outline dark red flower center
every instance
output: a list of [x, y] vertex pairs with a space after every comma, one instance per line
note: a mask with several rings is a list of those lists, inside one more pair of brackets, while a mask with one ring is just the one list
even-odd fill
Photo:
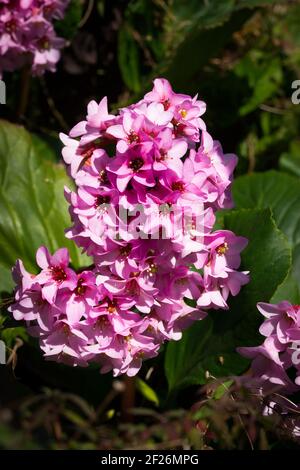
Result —
[[167, 152], [163, 150], [160, 150], [159, 154], [156, 157], [156, 161], [158, 162], [165, 161], [167, 156]]
[[5, 28], [6, 32], [10, 34], [15, 32], [17, 28], [17, 24], [16, 20], [12, 19], [5, 24]]
[[49, 15], [53, 13], [54, 9], [54, 5], [47, 5], [49, 6], [45, 6], [44, 9], [44, 13], [45, 15]]
[[164, 107], [164, 109], [165, 111], [169, 109], [170, 105], [170, 103], [169, 99], [167, 99], [162, 103]]
[[46, 36], [41, 38], [40, 38], [38, 42], [38, 45], [39, 49], [44, 50], [49, 50], [50, 48], [50, 44], [49, 40]]
[[126, 257], [129, 255], [132, 249], [132, 245], [130, 243], [125, 246], [121, 248], [120, 249], [120, 255]]
[[144, 164], [144, 160], [140, 157], [139, 157], [132, 160], [128, 163], [128, 167], [134, 171], [134, 172], [138, 172], [143, 166]]
[[66, 336], [69, 336], [71, 333], [70, 328], [67, 324], [63, 324], [62, 328], [63, 332]]
[[174, 127], [174, 132], [176, 136], [178, 135], [182, 135], [184, 131], [185, 126], [181, 123], [175, 119], [173, 117], [172, 121], [171, 121]]
[[96, 197], [94, 207], [97, 208], [102, 205], [105, 204], [109, 204], [111, 199], [110, 196], [109, 196], [100, 195]]
[[149, 137], [153, 138], [154, 139], [158, 136], [159, 132], [154, 129], [153, 129], [149, 132], [148, 133]]
[[108, 313], [112, 314], [116, 312], [117, 307], [117, 303], [115, 301], [108, 299], [107, 303], [108, 305], [107, 304], [107, 309]]
[[184, 192], [185, 188], [185, 184], [181, 181], [177, 181], [172, 183], [172, 187], [171, 185], [173, 191], [177, 191]]
[[127, 281], [126, 288], [126, 292], [130, 295], [134, 296], [139, 294], [140, 290], [139, 286], [135, 279], [133, 279], [128, 282]]
[[87, 160], [89, 160], [92, 156], [95, 149], [95, 146], [93, 145], [88, 145], [80, 149], [80, 152], [83, 158]]
[[99, 174], [99, 178], [98, 176], [99, 181], [103, 184], [108, 184], [109, 182], [106, 170], [101, 170]]
[[105, 327], [109, 325], [109, 321], [107, 320], [106, 316], [100, 316], [97, 320], [94, 326], [94, 329], [98, 328], [96, 327], [100, 328], [100, 330]]
[[77, 286], [75, 290], [75, 294], [79, 296], [83, 296], [85, 293], [87, 289], [87, 287], [88, 286], [84, 285], [84, 279], [80, 278], [79, 277], [77, 284]]
[[52, 276], [52, 278], [54, 281], [59, 283], [64, 281], [67, 277], [67, 275], [63, 267], [59, 266], [54, 266], [50, 268]]
[[134, 131], [130, 131], [129, 135], [128, 136], [128, 140], [130, 144], [134, 143], [138, 143], [140, 140], [138, 134]]

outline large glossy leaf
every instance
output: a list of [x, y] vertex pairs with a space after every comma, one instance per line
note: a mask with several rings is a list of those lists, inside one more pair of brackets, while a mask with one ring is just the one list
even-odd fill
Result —
[[128, 24], [126, 24], [119, 30], [118, 47], [118, 61], [120, 70], [124, 81], [127, 87], [131, 90], [138, 93], [141, 89], [141, 81], [139, 67], [139, 57], [138, 47]]
[[277, 225], [287, 237], [292, 247], [293, 263], [289, 274], [277, 291], [272, 299], [274, 302], [286, 299], [298, 304], [300, 301], [300, 185], [298, 179], [286, 174], [274, 171], [244, 176], [236, 179], [233, 188], [233, 192], [236, 205], [239, 208], [263, 208], [270, 207]]
[[261, 322], [261, 317], [256, 308], [256, 302], [261, 301], [269, 301], [278, 287], [284, 279], [289, 269], [291, 260], [291, 252], [285, 236], [279, 231], [274, 222], [269, 209], [261, 210], [236, 210], [224, 217], [224, 227], [248, 238], [249, 243], [243, 254], [241, 269], [249, 270], [251, 274], [251, 282], [243, 288], [238, 296], [230, 300], [228, 311], [211, 311], [206, 319], [195, 324], [185, 332], [181, 341], [168, 344], [165, 360], [165, 369], [170, 392], [191, 384], [204, 383], [208, 371], [211, 376], [217, 377], [240, 373], [249, 364], [235, 352], [238, 346], [259, 343], [258, 327]]
[[235, 5], [235, 0], [225, 0], [221, 2], [216, 0], [208, 2], [205, 1], [193, 0], [186, 2], [176, 0], [173, 1], [171, 6], [173, 15], [166, 19], [166, 28], [171, 30], [174, 29], [182, 32], [184, 29], [185, 33], [198, 26], [200, 28], [212, 28], [225, 22], [234, 9]]
[[300, 177], [300, 143], [298, 140], [291, 143], [289, 151], [282, 154], [280, 158], [279, 163], [280, 169], [286, 172], [296, 176]]
[[37, 138], [30, 135], [23, 127], [16, 126], [1, 120], [0, 125], [0, 263], [0, 291], [8, 291], [12, 289], [11, 268], [17, 258], [23, 259], [27, 270], [36, 271], [35, 258], [36, 249], [41, 245], [45, 245], [52, 251], [60, 247], [68, 247], [70, 251], [72, 264], [76, 267], [88, 261], [84, 258], [80, 259], [80, 255], [74, 244], [65, 238], [64, 231], [70, 224], [67, 204], [64, 199], [63, 188], [71, 183], [67, 176], [63, 165], [55, 163], [55, 156], [47, 146]]
[[[175, 89], [180, 89], [188, 92], [193, 89], [194, 83], [197, 78], [211, 58], [217, 56], [225, 45], [229, 42], [233, 33], [241, 28], [243, 24], [249, 17], [251, 13], [247, 11], [234, 12], [231, 17], [230, 14], [226, 15], [211, 27], [205, 27], [205, 22], [201, 22], [192, 25], [195, 27], [190, 27], [187, 33], [180, 33], [184, 41], [180, 42], [169, 57], [167, 62], [159, 72], [168, 78]], [[176, 44], [176, 38], [173, 43]]]
[[211, 336], [212, 328], [212, 322], [209, 317], [204, 320], [197, 322], [184, 333], [182, 339], [178, 342], [172, 342], [168, 344], [165, 357], [165, 370], [169, 387], [169, 391], [189, 385], [199, 383], [199, 377], [202, 372], [201, 361], [205, 356], [205, 349]]
[[[194, 81], [198, 82], [204, 67], [209, 63], [210, 59], [216, 56], [230, 41], [234, 32], [239, 30], [253, 13], [253, 8], [262, 7], [278, 3], [280, 0], [226, 0], [222, 1], [216, 0], [205, 1], [193, 0], [185, 2], [175, 0], [171, 4], [165, 22], [167, 52], [166, 61], [161, 71], [172, 83], [176, 87], [186, 91], [192, 90]], [[264, 93], [264, 83], [259, 83], [260, 95]]]
[[232, 211], [224, 217], [224, 228], [231, 230], [237, 234], [249, 239], [248, 245], [242, 254], [242, 262], [241, 269], [250, 270], [250, 282], [243, 288], [238, 296], [231, 298], [229, 305], [229, 312], [220, 319], [216, 316], [221, 312], [213, 312], [216, 327], [215, 331], [222, 333], [233, 331], [236, 341], [241, 344], [247, 343], [252, 344], [258, 337], [257, 328], [261, 321], [262, 316], [258, 312], [256, 306], [257, 302], [262, 301], [267, 302], [271, 299], [279, 285], [283, 282], [291, 266], [291, 249], [288, 241], [284, 234], [279, 230], [275, 223], [270, 209], [244, 209]]

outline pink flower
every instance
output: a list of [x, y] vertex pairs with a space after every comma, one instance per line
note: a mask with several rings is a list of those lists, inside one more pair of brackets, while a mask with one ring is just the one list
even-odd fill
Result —
[[233, 154], [224, 154], [220, 143], [213, 140], [207, 132], [203, 131], [202, 134], [202, 140], [201, 145], [197, 152], [192, 157], [199, 171], [204, 167], [206, 172], [209, 167], [209, 180], [215, 187], [218, 194], [215, 200], [216, 209], [223, 208], [231, 208], [233, 204], [232, 205], [230, 190], [234, 170], [237, 163], [237, 157]]
[[197, 98], [192, 99], [189, 95], [181, 94], [176, 94], [172, 89], [171, 85], [166, 79], [162, 78], [158, 78], [154, 80], [154, 85], [153, 90], [145, 95], [144, 100], [148, 102], [162, 103], [165, 110], [171, 109], [174, 110], [174, 107], [179, 105], [185, 102], [190, 103], [194, 103], [199, 109], [199, 116], [205, 113], [206, 107], [205, 103], [197, 100]]
[[141, 144], [127, 151], [126, 153], [116, 157], [108, 166], [108, 171], [116, 175], [116, 184], [117, 188], [120, 192], [124, 192], [129, 182], [132, 180], [140, 185], [153, 187], [155, 183], [152, 166], [152, 159], [149, 150], [149, 146], [146, 144]]
[[81, 136], [81, 145], [85, 145], [101, 137], [104, 133], [104, 132], [115, 117], [115, 116], [108, 113], [107, 101], [107, 97], [104, 97], [98, 105], [96, 101], [91, 101], [88, 106], [88, 113], [85, 121], [82, 121], [72, 128], [70, 132], [70, 137], [77, 137]]
[[40, 247], [37, 252], [36, 258], [38, 266], [42, 269], [41, 273], [34, 279], [42, 286], [42, 292], [43, 298], [51, 304], [55, 301], [56, 295], [59, 289], [67, 288], [70, 289], [74, 289], [77, 284], [77, 277], [74, 271], [68, 268], [69, 258], [68, 250], [66, 248], [62, 248], [56, 251], [52, 257], [46, 247]]
[[30, 65], [32, 70], [33, 75], [40, 75], [48, 70], [54, 72], [56, 69], [56, 65], [60, 57], [60, 51], [66, 44], [64, 39], [57, 36], [52, 23], [54, 19], [62, 19], [70, 0], [21, 0], [13, 2], [9, 5], [2, 7], [0, 13], [0, 31], [1, 35], [0, 44], [0, 54], [1, 58], [0, 75], [6, 70], [11, 71], [15, 70], [26, 64]]
[[42, 293], [41, 286], [36, 283], [32, 289], [27, 289], [19, 298], [17, 302], [8, 308], [13, 314], [15, 320], [24, 320], [28, 322], [34, 320], [38, 320], [39, 325], [44, 324], [44, 320], [48, 323], [52, 316], [51, 311], [53, 310], [54, 313], [58, 313], [59, 311], [56, 307], [51, 305], [42, 297]]
[[[91, 267], [77, 273], [70, 268], [67, 249], [59, 249], [52, 257], [44, 246], [37, 251], [37, 261], [42, 271], [35, 276], [27, 272], [19, 260], [13, 274], [17, 286], [14, 304], [9, 309], [16, 320], [24, 320], [31, 335], [37, 338], [47, 360], [85, 367], [91, 363], [98, 364], [102, 373], [112, 371], [115, 376], [122, 374], [136, 375], [145, 359], [155, 357], [165, 341], [180, 340], [184, 329], [209, 315], [209, 309], [226, 309], [229, 296], [236, 295], [249, 280], [248, 273], [239, 269], [241, 261], [240, 254], [247, 244], [245, 239], [225, 230], [212, 232], [216, 210], [231, 205], [230, 189], [236, 156], [223, 154], [220, 144], [211, 138], [201, 117], [206, 105], [195, 97], [175, 93], [166, 79], [155, 79], [153, 89], [140, 101], [122, 109], [115, 115], [109, 113], [106, 96], [100, 102], [90, 101], [86, 119], [74, 126], [69, 135], [61, 134], [63, 158], [76, 187], [73, 191], [64, 189], [73, 225], [65, 234], [91, 257]], [[63, 1], [43, 1], [35, 0], [24, 11], [32, 9], [34, 24], [29, 23], [24, 30], [31, 45], [37, 70], [51, 66], [56, 62], [59, 45], [49, 20], [63, 15]], [[272, 375], [286, 379], [279, 371], [288, 342], [299, 337], [299, 328], [284, 317], [278, 322], [275, 313], [265, 326], [277, 336], [268, 340], [263, 350], [265, 361], [273, 361]], [[11, 51], [19, 40], [17, 28], [0, 43], [0, 50]], [[5, 9], [0, 27], [13, 19]], [[288, 313], [294, 319], [295, 311]], [[16, 21], [22, 21], [17, 14]]]
[[16, 264], [13, 268], [12, 271], [12, 275], [13, 279], [17, 286], [16, 292], [15, 293], [15, 297], [17, 300], [21, 297], [24, 292], [31, 288], [31, 287], [35, 282], [35, 276], [30, 274], [26, 271], [22, 261], [21, 260], [17, 260]]
[[90, 312], [99, 298], [100, 294], [97, 288], [95, 274], [90, 271], [85, 271], [77, 275], [77, 285], [72, 291], [66, 290], [59, 299], [60, 303], [65, 303], [64, 309], [67, 317], [70, 324], [76, 324], [82, 319], [80, 318], [89, 316]]
[[[266, 337], [264, 341], [260, 346], [254, 347], [244, 347], [238, 348], [238, 352], [244, 356], [253, 359], [251, 369], [254, 377], [259, 380], [263, 389], [269, 389], [272, 385], [276, 385], [285, 393], [291, 393], [299, 391], [300, 383], [300, 363], [297, 350], [300, 338], [300, 306], [290, 304], [287, 300], [277, 304], [257, 303], [258, 309], [266, 319], [262, 324], [259, 330], [262, 335]], [[294, 383], [289, 377], [289, 372], [293, 370], [296, 377]]]
[[42, 335], [40, 339], [40, 346], [44, 353], [46, 359], [67, 364], [74, 366], [88, 366], [88, 360], [93, 356], [85, 350], [86, 345], [88, 341], [88, 337], [83, 332], [81, 327], [71, 327], [66, 320], [61, 321], [57, 321], [49, 335]]
[[34, 2], [34, 0], [20, 0], [20, 7], [24, 9], [29, 8]]
[[134, 305], [134, 303], [131, 299], [127, 299], [123, 297], [114, 297], [108, 292], [106, 296], [96, 304], [89, 314], [89, 318], [108, 322], [111, 326], [115, 334], [126, 336], [130, 335], [131, 329], [136, 326], [143, 323], [143, 321], [139, 315], [127, 309]]
[[41, 75], [47, 70], [53, 72], [56, 70], [56, 65], [60, 58], [60, 50], [65, 46], [65, 42], [63, 39], [55, 37], [51, 31], [51, 36], [49, 35], [43, 38], [38, 40], [38, 43], [35, 47], [35, 51], [33, 59], [32, 67], [32, 71], [34, 75]]
[[205, 243], [208, 249], [207, 258], [207, 262], [203, 265], [203, 259], [200, 264], [195, 266], [200, 269], [204, 266], [204, 277], [226, 278], [228, 273], [233, 269], [237, 269], [241, 263], [241, 258], [240, 254], [242, 250], [244, 250], [248, 243], [248, 240], [243, 237], [237, 237], [233, 232], [225, 230], [220, 230], [206, 236]]
[[114, 189], [103, 188], [97, 189], [91, 187], [87, 188], [84, 187], [79, 189], [77, 194], [73, 193], [66, 189], [65, 192], [72, 204], [72, 212], [78, 219], [78, 223], [79, 227], [83, 226], [84, 230], [94, 243], [101, 245], [103, 245], [104, 236], [109, 236], [113, 237], [116, 234], [117, 218], [115, 207], [118, 201], [118, 192]]
[[154, 79], [154, 86], [152, 91], [147, 93], [143, 99], [147, 102], [156, 102], [164, 104], [164, 109], [168, 110], [172, 103], [173, 99], [175, 95], [169, 82], [165, 79], [161, 78]]
[[[151, 122], [153, 124], [157, 126], [165, 126], [170, 124], [173, 117], [173, 113], [170, 111], [166, 110], [163, 104], [154, 102], [145, 107], [142, 111], [147, 120]], [[138, 110], [137, 108], [137, 112], [139, 112]]]
[[172, 135], [172, 131], [169, 127], [159, 133], [155, 142], [156, 143], [155, 154], [155, 159], [153, 164], [153, 168], [155, 172], [165, 171], [168, 169], [173, 171], [179, 176], [181, 176], [183, 170], [183, 166], [182, 157], [186, 154], [188, 147], [187, 142], [183, 139], [173, 139]]
[[116, 277], [106, 278], [99, 275], [97, 279], [98, 284], [103, 283], [108, 292], [114, 295], [121, 295], [131, 299], [128, 305], [128, 308], [132, 307], [131, 302], [133, 301], [136, 308], [142, 313], [149, 313], [153, 304], [158, 304], [154, 297], [158, 294], [158, 289], [146, 281], [144, 277], [140, 275], [140, 271], [133, 272], [124, 274], [125, 278]]
[[174, 202], [181, 206], [189, 206], [192, 201], [206, 202], [202, 189], [203, 185], [206, 183], [207, 175], [203, 172], [197, 172], [192, 160], [187, 157], [183, 164], [180, 175], [176, 174], [169, 170], [163, 175], [161, 183], [170, 191], [169, 201]]
[[234, 233], [224, 230], [220, 230], [205, 236], [204, 241], [207, 251], [197, 254], [197, 261], [195, 265], [197, 268], [203, 270], [203, 289], [201, 294], [197, 301], [198, 307], [223, 308], [228, 308], [227, 301], [229, 295], [236, 296], [240, 291], [241, 287], [249, 282], [248, 272], [243, 272], [237, 271], [241, 262], [240, 253], [246, 246], [248, 242], [244, 237], [237, 237]]
[[122, 124], [116, 124], [109, 127], [106, 132], [110, 135], [118, 139], [118, 144], [117, 142], [116, 148], [118, 152], [123, 153], [131, 146], [136, 144], [140, 142], [140, 131], [143, 125], [144, 117], [141, 115], [136, 116], [131, 112], [125, 111], [121, 117]]

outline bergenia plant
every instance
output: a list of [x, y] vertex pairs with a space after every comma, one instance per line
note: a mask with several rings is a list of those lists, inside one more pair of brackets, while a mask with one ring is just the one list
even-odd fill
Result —
[[70, 0], [0, 0], [0, 77], [4, 71], [13, 71], [24, 66], [30, 66], [33, 75], [41, 75], [47, 70], [54, 72], [58, 61], [60, 57], [60, 51], [65, 45], [65, 40], [57, 36], [54, 27], [54, 21], [58, 19], [62, 19]]
[[253, 360], [251, 366], [252, 378], [251, 382], [263, 392], [273, 390], [279, 390], [285, 394], [291, 394], [300, 390], [300, 305], [293, 305], [287, 301], [283, 301], [277, 304], [258, 303], [258, 309], [265, 319], [259, 330], [265, 338], [264, 342], [260, 345], [256, 347], [241, 347], [238, 350], [242, 355]]
[[102, 373], [113, 370], [114, 375], [125, 374], [132, 376], [138, 372], [144, 359], [155, 357], [165, 341], [180, 340], [183, 330], [194, 322], [205, 318], [211, 309], [228, 309], [227, 301], [230, 295], [236, 296], [249, 279], [248, 272], [239, 271], [241, 252], [247, 244], [246, 239], [226, 230], [213, 231], [216, 211], [233, 206], [230, 190], [237, 157], [232, 154], [224, 154], [221, 145], [209, 135], [202, 117], [207, 106], [196, 97], [175, 93], [166, 79], [155, 79], [153, 89], [138, 102], [122, 109], [116, 114], [109, 113], [106, 96], [99, 102], [89, 102], [86, 119], [71, 129], [69, 135], [60, 134], [64, 146], [62, 154], [77, 190], [65, 189], [73, 225], [65, 234], [91, 257], [91, 267], [78, 273], [69, 267], [69, 255], [67, 249], [61, 248], [51, 255], [45, 247], [38, 248], [36, 259], [41, 271], [38, 275], [28, 274], [20, 260], [14, 269], [14, 278], [17, 285], [15, 303], [9, 308], [15, 319], [26, 321], [29, 333], [36, 337], [47, 359], [76, 366], [88, 366], [91, 362], [98, 363]]

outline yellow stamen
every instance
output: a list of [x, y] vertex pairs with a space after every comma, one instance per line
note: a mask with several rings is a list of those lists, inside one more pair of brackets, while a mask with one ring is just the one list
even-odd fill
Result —
[[217, 249], [217, 251], [216, 249], [218, 255], [223, 255], [227, 253], [225, 252], [227, 252], [229, 248], [227, 243], [225, 241], [224, 244], [220, 245]]

